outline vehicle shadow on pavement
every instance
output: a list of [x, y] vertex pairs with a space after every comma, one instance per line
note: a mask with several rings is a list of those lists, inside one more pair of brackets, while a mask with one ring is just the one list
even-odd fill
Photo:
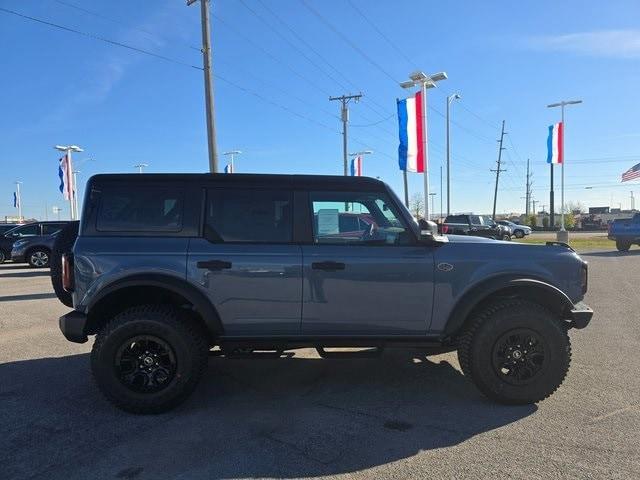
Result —
[[265, 360], [211, 358], [207, 374], [188, 402], [166, 414], [140, 417], [119, 411], [104, 400], [91, 379], [88, 354], [20, 361], [0, 365], [0, 397], [2, 404], [0, 419], [0, 462], [4, 471], [3, 478], [141, 478], [183, 478], [302, 477], [354, 472], [411, 457], [422, 451], [450, 446], [527, 417], [536, 411], [536, 406], [507, 407], [486, 401], [459, 371], [442, 358], [454, 361], [452, 355], [427, 358], [419, 352], [393, 351], [379, 359], [325, 360], [308, 356]]
[[582, 257], [615, 257], [640, 256], [640, 249], [636, 249], [634, 250], [630, 250], [625, 252], [621, 252], [616, 250], [610, 251], [604, 251], [590, 252], [578, 253]]
[[[50, 269], [41, 269], [39, 270], [21, 271], [17, 272], [13, 271], [7, 273], [0, 273], [0, 279], [3, 278], [27, 278], [45, 276], [50, 276]], [[0, 269], [1, 272], [5, 269]]]
[[36, 293], [32, 294], [10, 295], [0, 296], [0, 302], [20, 301], [31, 300], [35, 300], [56, 298], [55, 293]]

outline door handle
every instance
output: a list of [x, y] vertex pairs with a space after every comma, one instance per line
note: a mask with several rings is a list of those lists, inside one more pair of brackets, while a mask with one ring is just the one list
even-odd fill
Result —
[[206, 261], [198, 261], [196, 265], [198, 268], [212, 270], [216, 270], [229, 269], [232, 267], [232, 263], [227, 261], [219, 260], [208, 260]]
[[340, 262], [328, 261], [322, 262], [312, 262], [312, 269], [318, 270], [331, 271], [345, 270], [345, 264]]

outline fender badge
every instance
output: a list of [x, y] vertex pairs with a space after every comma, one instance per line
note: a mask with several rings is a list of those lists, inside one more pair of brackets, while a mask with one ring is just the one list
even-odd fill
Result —
[[439, 263], [437, 266], [438, 270], [445, 272], [449, 272], [449, 271], [453, 270], [454, 266], [452, 264], [446, 263]]

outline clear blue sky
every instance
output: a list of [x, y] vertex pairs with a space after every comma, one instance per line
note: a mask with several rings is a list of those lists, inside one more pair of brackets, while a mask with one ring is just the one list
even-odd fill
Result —
[[[238, 172], [341, 174], [342, 166], [339, 106], [327, 96], [363, 92], [363, 100], [351, 106], [351, 151], [368, 148], [376, 152], [365, 159], [364, 174], [383, 178], [401, 195], [401, 176], [396, 163], [397, 135], [395, 99], [405, 94], [398, 85], [412, 70], [446, 71], [450, 78], [429, 92], [429, 105], [444, 113], [446, 95], [457, 91], [464, 98], [453, 107], [453, 210], [488, 212], [491, 206], [499, 124], [505, 118], [509, 134], [497, 210], [504, 212], [524, 210], [525, 159], [531, 157], [535, 198], [548, 205], [548, 167], [545, 163], [547, 125], [559, 119], [560, 111], [544, 108], [547, 103], [580, 97], [585, 103], [566, 110], [567, 200], [593, 205], [629, 205], [629, 192], [639, 185], [618, 185], [621, 172], [640, 161], [640, 29], [640, 4], [636, 0], [597, 2], [543, 0], [535, 2], [305, 0], [330, 26], [298, 0], [220, 0], [213, 3], [213, 27], [216, 115], [219, 151], [239, 149], [244, 152], [235, 165]], [[13, 181], [22, 180], [24, 215], [42, 218], [54, 204], [66, 208], [58, 189], [56, 144], [79, 144], [86, 152], [76, 155], [81, 183], [97, 172], [133, 172], [134, 163], [148, 162], [150, 172], [197, 172], [208, 170], [201, 71], [0, 12], [2, 134], [0, 215], [12, 214]], [[201, 66], [199, 6], [186, 7], [182, 0], [139, 2], [119, 0], [23, 2], [0, 0], [1, 7], [137, 47], [195, 66]], [[444, 158], [444, 118], [430, 109], [429, 124], [432, 191], [440, 193], [439, 170]], [[410, 192], [422, 192], [422, 179], [417, 174], [410, 175]], [[63, 4], [82, 5], [102, 18]]]

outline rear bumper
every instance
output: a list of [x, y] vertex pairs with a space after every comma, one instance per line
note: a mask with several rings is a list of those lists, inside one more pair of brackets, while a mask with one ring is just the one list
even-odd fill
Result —
[[582, 302], [578, 302], [571, 311], [570, 319], [574, 328], [581, 329], [586, 327], [590, 322], [593, 315], [593, 310], [589, 306]]
[[59, 328], [67, 340], [76, 343], [84, 343], [89, 339], [85, 333], [85, 326], [87, 322], [87, 317], [84, 313], [74, 310], [59, 318]]

